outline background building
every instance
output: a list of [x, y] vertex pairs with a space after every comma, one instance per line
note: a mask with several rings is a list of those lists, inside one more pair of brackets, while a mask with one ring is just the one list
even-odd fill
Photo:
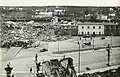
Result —
[[107, 37], [109, 35], [110, 37], [111, 34], [115, 36], [119, 36], [120, 34], [120, 25], [116, 23], [112, 23], [110, 24], [105, 24], [104, 28], [105, 34]]
[[33, 17], [37, 18], [48, 17], [52, 17], [53, 16], [52, 12], [41, 12], [39, 11], [35, 13], [37, 14]]
[[73, 35], [71, 36], [77, 36], [78, 34], [78, 26], [74, 23], [70, 22], [66, 24], [60, 24], [61, 27], [62, 25], [63, 30], [63, 34], [66, 35], [71, 35], [69, 36]]
[[91, 22], [88, 22], [84, 23], [78, 23], [78, 35], [94, 35], [92, 34], [99, 35], [104, 35], [108, 36], [111, 35], [112, 32], [112, 35], [119, 36], [120, 34], [120, 25], [117, 23], [91, 23], [93, 22], [89, 23]]
[[104, 24], [102, 23], [78, 23], [78, 35], [94, 35], [92, 34], [99, 35], [104, 35]]

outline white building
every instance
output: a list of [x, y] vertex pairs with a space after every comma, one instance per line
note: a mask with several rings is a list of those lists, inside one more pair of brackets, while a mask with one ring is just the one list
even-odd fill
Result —
[[52, 17], [53, 15], [53, 13], [51, 12], [38, 12], [40, 11], [36, 12], [36, 15], [34, 17], [38, 18], [37, 17], [39, 18], [46, 17]]
[[64, 15], [66, 10], [60, 9], [55, 9], [54, 11], [54, 15]]
[[97, 19], [102, 20], [107, 20], [108, 18], [108, 16], [107, 15], [99, 14], [101, 15], [97, 14]]
[[86, 22], [88, 23], [78, 23], [78, 35], [93, 35], [91, 34], [99, 35], [103, 35], [104, 33], [104, 24], [102, 23], [90, 23]]

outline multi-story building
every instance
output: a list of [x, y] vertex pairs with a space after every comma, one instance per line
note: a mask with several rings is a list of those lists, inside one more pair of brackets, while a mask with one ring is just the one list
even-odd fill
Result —
[[78, 26], [76, 24], [72, 23], [67, 23], [69, 24], [59, 24], [63, 27], [64, 31], [63, 30], [64, 33], [62, 34], [66, 35], [70, 35], [74, 36], [78, 35]]
[[67, 10], [59, 9], [55, 9], [53, 13], [55, 16], [65, 15], [65, 11]]
[[33, 17], [37, 18], [48, 17], [52, 17], [53, 15], [53, 13], [51, 12], [43, 12], [39, 11], [35, 13], [37, 14]]
[[78, 23], [78, 35], [94, 35], [92, 34], [97, 35], [104, 35], [104, 24], [100, 23]]
[[112, 35], [118, 35], [116, 36], [120, 35], [120, 25], [117, 23], [90, 23], [86, 22], [88, 23], [80, 23], [76, 24], [78, 25], [78, 35], [111, 35], [112, 32]]
[[110, 36], [111, 34], [115, 36], [119, 36], [120, 34], [120, 25], [117, 23], [113, 23], [109, 24], [105, 24], [104, 27], [104, 32], [106, 36]]
[[64, 30], [63, 33], [65, 35], [71, 35], [73, 36], [82, 35], [80, 36], [85, 35], [91, 35], [102, 36], [100, 35], [110, 36], [111, 34], [114, 35], [119, 36], [120, 34], [120, 25], [117, 23], [97, 23], [93, 22], [95, 23], [91, 22], [87, 22], [83, 23], [78, 23], [76, 24], [74, 23], [60, 24], [60, 27], [61, 25]]

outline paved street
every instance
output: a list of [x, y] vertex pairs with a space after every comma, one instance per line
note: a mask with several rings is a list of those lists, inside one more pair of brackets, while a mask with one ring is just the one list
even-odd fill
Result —
[[[91, 51], [81, 52], [81, 58], [80, 56], [81, 60], [80, 58], [81, 64], [81, 72], [87, 71], [86, 68], [87, 67], [89, 67], [91, 70], [96, 69], [107, 67], [106, 65], [107, 63], [107, 52], [103, 49], [98, 51], [93, 52]], [[29, 67], [32, 67], [34, 70], [34, 74], [35, 72], [35, 67], [34, 60], [34, 56], [31, 56], [36, 54], [33, 54], [31, 51], [27, 52], [26, 50], [26, 53], [26, 54], [23, 54], [24, 52], [23, 53], [22, 52], [16, 57], [12, 60], [6, 61], [2, 61], [5, 63], [1, 63], [4, 65], [2, 67], [4, 67], [5, 67], [8, 62], [11, 62], [11, 66], [15, 67], [14, 68], [13, 73], [18, 73], [18, 72], [22, 73], [26, 72], [26, 74], [29, 74]], [[65, 55], [67, 57], [72, 57], [74, 60], [74, 65], [77, 72], [78, 58], [78, 52], [72, 53], [60, 54], [62, 55], [58, 54], [53, 54], [45, 52], [46, 53], [38, 53], [39, 57], [39, 61], [40, 61], [44, 60], [42, 59], [47, 60], [55, 58], [59, 58], [59, 59], [63, 57]], [[120, 56], [120, 48], [114, 48], [113, 50], [112, 48], [111, 57], [111, 65], [116, 65], [120, 64], [120, 60], [119, 62]], [[27, 54], [30, 54], [27, 57], [26, 55]], [[2, 70], [3, 71], [5, 70], [2, 68]], [[25, 74], [24, 77], [26, 77]], [[4, 73], [5, 73], [4, 71], [3, 74]], [[45, 56], [42, 56], [43, 55]]]
[[[66, 51], [79, 49], [79, 47], [78, 43], [79, 37], [73, 37], [73, 39], [71, 39], [63, 41], [59, 41], [59, 44], [58, 42], [54, 42], [50, 45], [54, 45], [50, 47], [52, 48], [49, 49], [53, 49], [51, 50], [55, 52], [58, 51], [58, 47], [59, 47], [59, 51], [64, 51], [68, 50]], [[108, 46], [108, 44], [111, 44], [111, 37], [109, 36], [107, 36], [106, 39], [102, 40], [101, 39], [100, 37], [95, 37], [94, 40], [94, 47], [101, 47]], [[83, 37], [80, 41], [81, 50], [82, 49], [93, 48], [93, 42], [93, 38], [92, 40], [89, 38], [86, 39], [86, 41]], [[120, 45], [120, 37], [112, 37], [112, 45]], [[84, 46], [84, 48], [82, 47], [83, 43], [85, 43], [86, 42], [91, 42], [92, 44], [91, 46], [86, 46], [88, 45]]]
[[[40, 47], [35, 48], [23, 49], [15, 56], [16, 53], [14, 51], [8, 52], [7, 53], [5, 49], [2, 49], [1, 53], [3, 54], [1, 59], [2, 63], [1, 62], [2, 66], [2, 74], [5, 75], [4, 67], [6, 67], [6, 65], [10, 62], [11, 62], [11, 66], [14, 67], [13, 72], [14, 73], [16, 73], [17, 77], [22, 76], [19, 73], [21, 73], [25, 74], [25, 75], [21, 77], [28, 77], [29, 75], [29, 68], [32, 67], [33, 69], [34, 74], [36, 70], [35, 66], [35, 62], [34, 61], [36, 53], [39, 55], [39, 59], [38, 61], [48, 60], [56, 58], [59, 59], [63, 58], [64, 54], [67, 57], [72, 57], [74, 60], [74, 64], [76, 71], [78, 71], [77, 66], [78, 68], [78, 52], [71, 53], [59, 54], [53, 54], [51, 53], [58, 50], [57, 46], [59, 44], [56, 42], [52, 42], [50, 43], [49, 44], [49, 48], [48, 46], [49, 51], [45, 52], [40, 52]], [[106, 66], [107, 62], [107, 53], [105, 49], [101, 49], [99, 50], [98, 50], [94, 52], [92, 50], [86, 51], [82, 51], [81, 54], [80, 58], [81, 64], [81, 72], [87, 71], [86, 68], [87, 67], [88, 67], [92, 70], [101, 68], [108, 67]], [[116, 48], [113, 48], [111, 52], [111, 65], [119, 65], [120, 63], [119, 58], [120, 60], [120, 47]], [[70, 49], [73, 48], [72, 47], [71, 46], [78, 48], [78, 44], [76, 44], [76, 39], [75, 42], [73, 40], [75, 39], [69, 39], [71, 40], [62, 41], [60, 42], [61, 46], [60, 44], [60, 50], [61, 50], [63, 46], [63, 50], [65, 47], [71, 47], [71, 48], [68, 49]], [[117, 37], [118, 40], [113, 40], [113, 44], [116, 43], [114, 44], [119, 44], [119, 37], [118, 39]], [[11, 57], [11, 54], [13, 58], [9, 58], [3, 57], [5, 55], [10, 55]], [[70, 44], [66, 45], [67, 43], [65, 42], [70, 42], [68, 43]], [[100, 40], [104, 42], [106, 40]], [[16, 50], [19, 49], [21, 48], [16, 48]], [[75, 45], [70, 45], [73, 43]], [[63, 43], [65, 44], [62, 44]]]

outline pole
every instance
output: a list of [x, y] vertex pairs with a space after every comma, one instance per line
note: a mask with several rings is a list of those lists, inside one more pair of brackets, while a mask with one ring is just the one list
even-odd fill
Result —
[[49, 43], [48, 41], [47, 49], [49, 49]]
[[59, 39], [58, 41], [58, 53], [59, 51]]
[[71, 38], [71, 27], [70, 25], [69, 34]]
[[110, 66], [110, 47], [108, 43], [108, 46], [106, 50], [107, 50], [108, 54], [108, 61], [107, 66]]
[[78, 59], [78, 73], [80, 73], [80, 42], [78, 41], [79, 46], [79, 50]]
[[111, 50], [112, 48], [112, 32], [111, 34]]
[[94, 49], [94, 36], [93, 38], [93, 51]]
[[37, 60], [38, 56], [36, 52], [35, 61], [37, 64]]
[[[42, 65], [42, 74], [43, 72], [43, 63]], [[43, 61], [44, 63], [44, 58]]]

